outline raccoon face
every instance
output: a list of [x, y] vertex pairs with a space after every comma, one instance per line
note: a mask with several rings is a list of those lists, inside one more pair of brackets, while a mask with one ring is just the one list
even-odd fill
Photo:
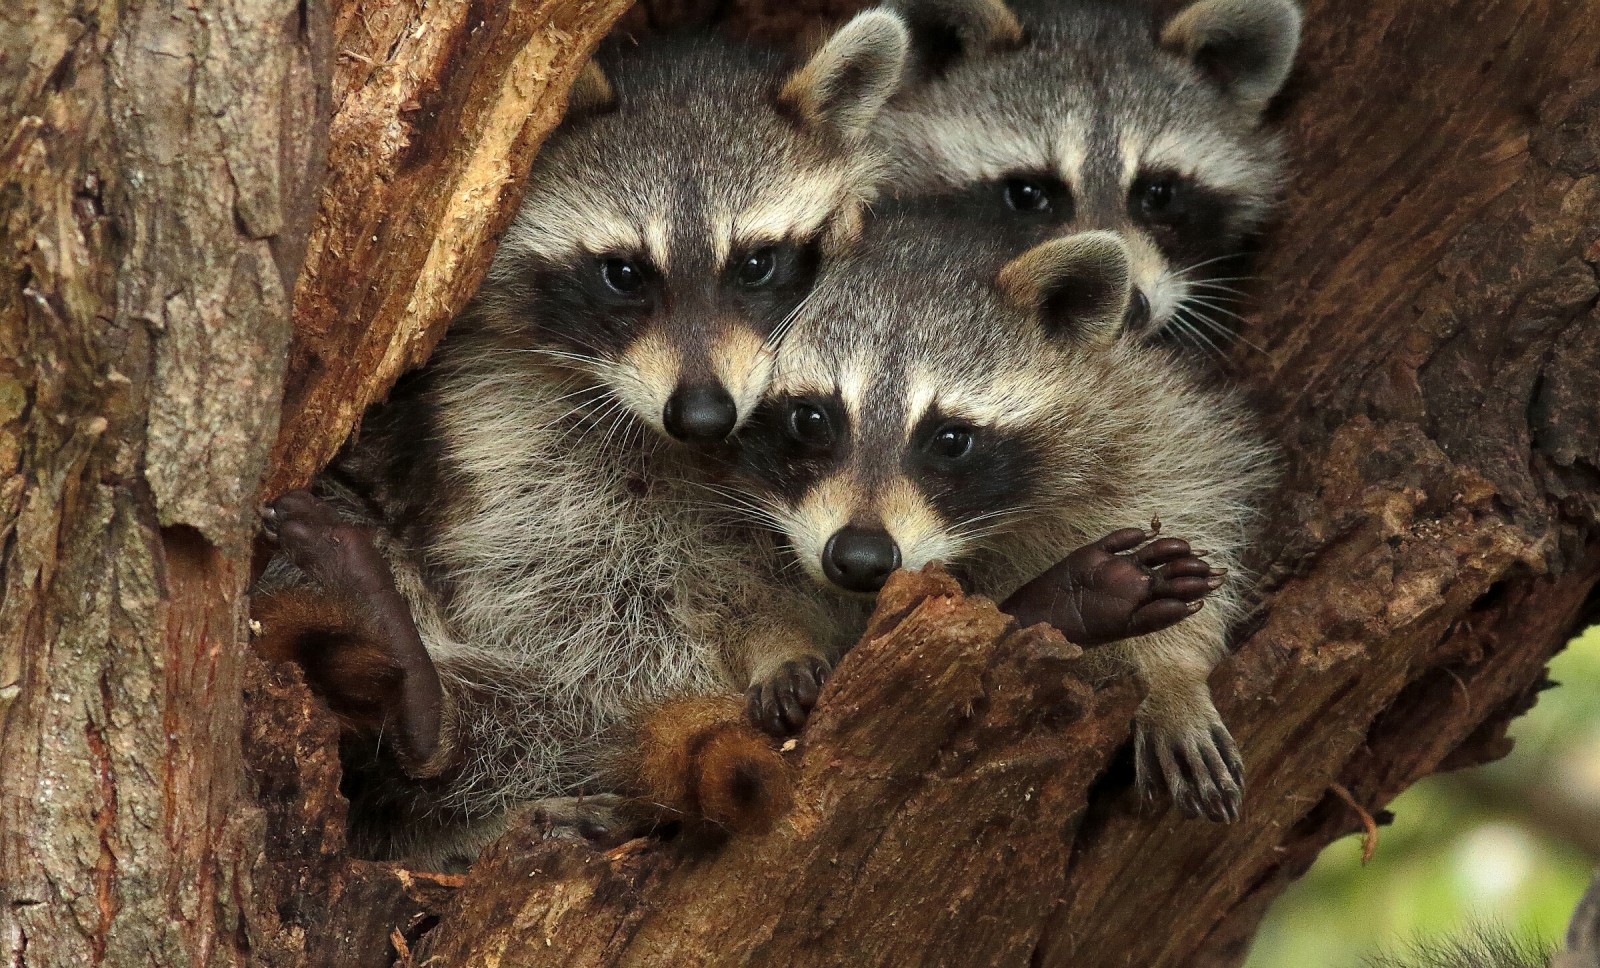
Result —
[[1197, 0], [1156, 31], [1134, 5], [1072, 2], [1030, 5], [1019, 19], [998, 0], [902, 0], [898, 5], [911, 23], [920, 75], [885, 112], [881, 133], [892, 156], [894, 188], [905, 193], [935, 192], [971, 185], [985, 186], [996, 212], [1052, 222], [1069, 231], [1108, 230], [1123, 234], [1133, 263], [1135, 332], [1181, 338], [1205, 348], [1227, 334], [1219, 317], [1234, 315], [1244, 242], [1263, 224], [1279, 191], [1282, 154], [1275, 138], [1260, 128], [1260, 112], [1287, 79], [1298, 43], [1301, 17], [1292, 0]]
[[[1095, 384], [1110, 378], [1093, 361], [1115, 347], [1129, 296], [1127, 252], [1116, 235], [1089, 233], [1044, 243], [1014, 260], [981, 290], [943, 285], [919, 304], [887, 290], [863, 295], [860, 287], [873, 285], [870, 267], [833, 282], [816, 311], [827, 320], [819, 327], [800, 320], [793, 345], [784, 346], [773, 390], [739, 438], [741, 465], [756, 497], [805, 570], [820, 582], [846, 592], [871, 595], [899, 567], [916, 569], [936, 559], [958, 568], [995, 541], [1067, 502], [1091, 499], [1112, 447], [1095, 407], [1060, 392], [1064, 378], [1082, 383], [1086, 400], [1095, 397]], [[895, 274], [907, 286], [929, 283], [909, 264]]]
[[785, 323], [805, 299], [822, 260], [849, 247], [879, 180], [882, 165], [866, 131], [898, 82], [908, 37], [895, 16], [877, 12], [860, 15], [836, 34], [805, 65], [785, 75], [774, 53], [705, 40], [664, 43], [588, 71], [574, 91], [567, 119], [539, 156], [524, 206], [505, 236], [480, 299], [490, 325], [545, 365], [575, 374], [587, 387], [574, 397], [579, 412], [626, 415], [676, 440], [705, 444], [720, 442], [746, 419], [765, 389]]

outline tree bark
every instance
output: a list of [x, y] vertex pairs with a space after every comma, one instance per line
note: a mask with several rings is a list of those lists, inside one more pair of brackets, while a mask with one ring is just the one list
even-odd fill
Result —
[[[10, 276], [0, 288], [0, 743], [0, 935], [9, 964], [677, 964], [1236, 965], [1269, 902], [1331, 840], [1361, 827], [1348, 798], [1372, 815], [1420, 776], [1505, 754], [1505, 724], [1531, 703], [1548, 657], [1591, 617], [1600, 565], [1600, 12], [1578, 0], [1308, 1], [1304, 55], [1283, 114], [1300, 173], [1259, 269], [1263, 282], [1234, 369], [1285, 446], [1286, 479], [1257, 554], [1263, 606], [1212, 683], [1249, 766], [1246, 820], [1226, 828], [1136, 812], [1121, 752], [1139, 689], [1129, 680], [1091, 686], [1074, 675], [1075, 648], [1040, 630], [1021, 631], [937, 574], [896, 578], [865, 641], [842, 662], [796, 755], [797, 811], [772, 834], [718, 844], [638, 841], [606, 853], [517, 831], [461, 882], [345, 857], [333, 727], [289, 669], [265, 670], [245, 655], [242, 603], [257, 482], [270, 494], [308, 478], [402, 370], [421, 360], [476, 284], [574, 72], [625, 0], [423, 4], [418, 0], [351, 0], [326, 25], [318, 3], [235, 0], [175, 12], [136, 4], [109, 15], [53, 0], [0, 9], [0, 204]], [[793, 34], [800, 6], [775, 1], [709, 5], [754, 32]], [[655, 28], [708, 4], [655, 2], [629, 23]], [[314, 193], [323, 130], [329, 162], [325, 191]]]
[[294, 301], [294, 336], [280, 432], [266, 489], [272, 495], [303, 484], [334, 455], [368, 406], [383, 397], [399, 375], [425, 361], [447, 324], [480, 283], [497, 237], [515, 212], [534, 154], [564, 110], [567, 88], [601, 36], [629, 4], [629, 0], [514, 0], [491, 4], [413, 0], [349, 0], [339, 10], [334, 37], [337, 64], [328, 174]]
[[7, 965], [243, 964], [250, 956], [239, 926], [266, 902], [249, 889], [259, 859], [263, 818], [247, 787], [240, 745], [244, 607], [255, 493], [276, 428], [293, 282], [301, 262], [308, 212], [301, 202], [323, 164], [316, 137], [326, 93], [323, 6], [313, 0], [237, 0], [186, 7], [135, 0], [112, 7], [58, 0], [25, 0], [0, 10], [0, 219], [5, 227], [5, 280], [0, 288], [0, 499], [4, 595], [0, 610], [0, 943]]
[[[536, 142], [555, 122], [574, 71], [623, 6], [623, 0], [495, 5], [347, 2], [334, 17], [322, 0], [231, 0], [189, 8], [135, 1], [105, 8], [62, 0], [29, 0], [0, 9], [0, 208], [7, 278], [0, 286], [0, 739], [0, 947], [7, 965], [387, 964], [450, 882], [344, 858], [337, 760], [324, 716], [285, 670], [268, 673], [248, 652], [244, 607], [257, 495], [284, 407], [285, 427], [273, 480], [301, 480], [348, 434], [363, 406], [412, 361], [474, 286], [499, 223], [512, 210]], [[282, 398], [291, 331], [291, 292], [296, 293], [291, 394]]]

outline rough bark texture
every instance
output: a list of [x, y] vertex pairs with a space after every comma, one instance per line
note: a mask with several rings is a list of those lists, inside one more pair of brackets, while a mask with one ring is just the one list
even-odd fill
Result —
[[[571, 75], [624, 0], [491, 3], [348, 2], [328, 33], [316, 3], [235, 0], [176, 11], [135, 3], [115, 11], [27, 0], [0, 9], [0, 206], [8, 274], [0, 288], [0, 749], [0, 948], [9, 964], [636, 964], [686, 964], [1235, 965], [1270, 900], [1358, 818], [1333, 786], [1373, 813], [1424, 774], [1504, 754], [1506, 722], [1530, 703], [1547, 659], [1591, 614], [1600, 561], [1600, 12], [1578, 0], [1453, 0], [1438, 4], [1309, 0], [1303, 66], [1284, 113], [1301, 174], [1259, 272], [1264, 281], [1236, 370], [1285, 444], [1287, 482], [1260, 547], [1264, 607], [1212, 684], [1250, 766], [1246, 821], [1229, 829], [1133, 812], [1120, 755], [1138, 688], [1125, 680], [1093, 688], [1073, 676], [1074, 649], [1052, 635], [1019, 631], [936, 575], [898, 577], [867, 640], [844, 660], [797, 755], [799, 807], [773, 834], [719, 844], [636, 842], [607, 853], [522, 832], [507, 838], [462, 882], [345, 858], [332, 726], [293, 674], [244, 659], [241, 601], [254, 496], [275, 430], [294, 274], [295, 345], [269, 491], [306, 479], [403, 368], [420, 359], [474, 286]], [[746, 30], [787, 36], [804, 13], [845, 3], [652, 3], [629, 23], [652, 28], [714, 7]], [[333, 76], [327, 191], [314, 194], [326, 82]]]
[[28, 0], [0, 9], [0, 217], [5, 275], [0, 285], [0, 535], [4, 535], [0, 639], [0, 947], [6, 965], [241, 964], [249, 957], [241, 925], [270, 900], [249, 890], [261, 853], [263, 818], [246, 784], [240, 743], [244, 610], [253, 499], [276, 427], [293, 281], [298, 272], [309, 212], [300, 202], [321, 172], [318, 130], [326, 94], [323, 6], [294, 0], [239, 0], [184, 6], [134, 0], [117, 6]]
[[[338, 417], [289, 442], [277, 478], [301, 476], [346, 432], [366, 398], [424, 350], [407, 321], [446, 319], [467, 295], [540, 137], [556, 121], [571, 74], [623, 5], [622, 0], [493, 5], [348, 2], [334, 15], [321, 0], [232, 0], [191, 6], [28, 0], [0, 8], [0, 207], [6, 275], [0, 289], [0, 748], [0, 951], [7, 965], [386, 964], [421, 929], [449, 883], [344, 858], [338, 766], [326, 720], [302, 689], [263, 669], [247, 652], [244, 605], [257, 493], [277, 431], [297, 276], [294, 418], [309, 400], [339, 398]], [[330, 142], [334, 38], [340, 51], [339, 111]], [[329, 210], [310, 231], [329, 154]], [[350, 357], [369, 325], [381, 343], [371, 356]]]
[[513, 213], [534, 154], [565, 108], [566, 90], [594, 46], [630, 0], [515, 0], [487, 5], [458, 0], [366, 0], [342, 5], [333, 34], [336, 62], [329, 168], [294, 301], [295, 330], [281, 429], [266, 490], [271, 495], [302, 484], [336, 452], [367, 406], [382, 397], [400, 374], [424, 361], [446, 325], [480, 283], [494, 241]]

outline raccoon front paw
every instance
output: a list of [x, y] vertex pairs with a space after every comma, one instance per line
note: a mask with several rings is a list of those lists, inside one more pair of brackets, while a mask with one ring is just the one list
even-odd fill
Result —
[[1164, 731], [1139, 722], [1135, 736], [1136, 786], [1143, 800], [1152, 805], [1158, 803], [1163, 787], [1183, 815], [1190, 819], [1204, 818], [1214, 822], [1233, 823], [1241, 817], [1244, 787], [1243, 763], [1234, 740], [1224, 725], [1218, 721], [1179, 731]]
[[784, 662], [775, 672], [751, 685], [747, 694], [748, 714], [752, 723], [769, 734], [778, 737], [794, 735], [802, 729], [831, 671], [830, 665], [820, 657], [813, 656]]
[[1025, 627], [1042, 622], [1053, 625], [1072, 643], [1091, 647], [1159, 631], [1181, 621], [1204, 607], [1204, 597], [1222, 585], [1227, 570], [1213, 567], [1187, 541], [1177, 538], [1157, 538], [1160, 524], [1154, 523], [1149, 531], [1136, 528], [1121, 529], [1076, 550], [1046, 572], [1013, 593], [1000, 607]]

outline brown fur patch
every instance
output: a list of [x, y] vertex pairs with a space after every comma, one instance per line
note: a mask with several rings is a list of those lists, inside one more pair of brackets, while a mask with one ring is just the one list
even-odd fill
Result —
[[251, 613], [262, 629], [253, 644], [260, 655], [272, 662], [293, 662], [301, 667], [308, 683], [350, 732], [376, 731], [381, 728], [401, 702], [404, 674], [384, 643], [366, 630], [367, 620], [352, 604], [306, 590], [294, 590], [255, 598]]
[[658, 707], [643, 718], [638, 732], [639, 794], [684, 815], [704, 818], [740, 833], [767, 832], [792, 807], [792, 781], [788, 767], [766, 738], [747, 721], [743, 700], [730, 696], [705, 696], [671, 701]]

